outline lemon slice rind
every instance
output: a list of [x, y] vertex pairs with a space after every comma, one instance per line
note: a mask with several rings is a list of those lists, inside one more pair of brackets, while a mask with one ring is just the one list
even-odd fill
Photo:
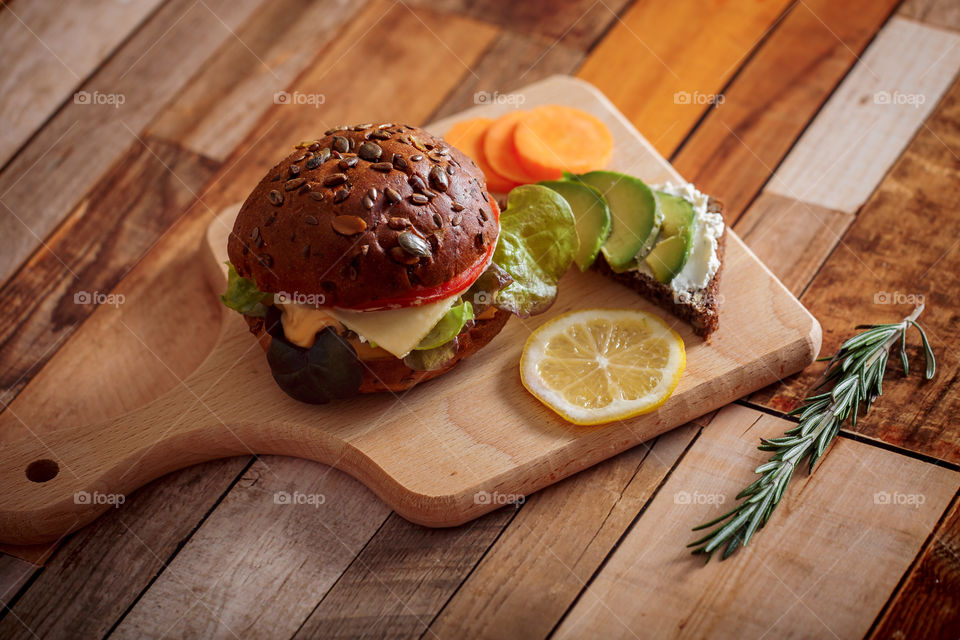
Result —
[[[577, 425], [596, 425], [622, 420], [653, 411], [665, 403], [678, 384], [686, 363], [683, 339], [657, 315], [641, 311], [620, 309], [587, 309], [569, 312], [552, 319], [533, 332], [526, 342], [520, 362], [521, 381], [527, 390], [563, 418]], [[638, 394], [627, 388], [631, 385], [650, 387]], [[598, 387], [601, 406], [586, 406], [596, 399]], [[617, 340], [635, 343], [619, 346], [609, 344]], [[591, 389], [593, 393], [576, 394], [582, 388]]]

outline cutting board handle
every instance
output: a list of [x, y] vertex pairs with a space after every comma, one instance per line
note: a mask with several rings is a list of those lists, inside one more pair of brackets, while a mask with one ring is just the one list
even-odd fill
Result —
[[[234, 379], [226, 375], [231, 363], [225, 363], [226, 355], [238, 353], [232, 343], [242, 340], [248, 349], [252, 344], [261, 360], [262, 356], [241, 318], [224, 318], [219, 338], [211, 354], [199, 368], [175, 387], [140, 409], [94, 425], [66, 425], [56, 430], [44, 430], [11, 443], [0, 452], [0, 540], [11, 543], [24, 543], [55, 538], [93, 520], [97, 515], [124, 502], [128, 493], [165, 473], [205, 460], [252, 452], [234, 430], [244, 428], [236, 419], [241, 408], [232, 403], [230, 394], [212, 392], [216, 387], [233, 383]], [[22, 425], [8, 410], [0, 419], [0, 423], [11, 422], [10, 428]]]

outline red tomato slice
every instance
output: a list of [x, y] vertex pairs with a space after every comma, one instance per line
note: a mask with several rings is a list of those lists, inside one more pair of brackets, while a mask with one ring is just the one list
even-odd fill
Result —
[[[436, 302], [468, 288], [486, 270], [497, 243], [492, 243], [485, 254], [472, 265], [450, 280], [437, 286], [416, 288], [400, 296], [372, 301], [366, 304], [354, 307], [341, 307], [346, 309], [375, 311], [390, 308], [401, 308]], [[494, 217], [499, 225], [500, 210], [494, 198], [490, 196], [489, 200], [494, 213]]]

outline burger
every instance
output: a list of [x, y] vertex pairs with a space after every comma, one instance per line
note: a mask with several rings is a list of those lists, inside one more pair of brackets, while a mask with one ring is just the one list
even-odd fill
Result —
[[[384, 122], [331, 129], [318, 139], [301, 142], [262, 179], [241, 207], [228, 243], [229, 281], [222, 302], [242, 315], [266, 352], [275, 382], [292, 398], [316, 404], [361, 393], [401, 391], [442, 374], [490, 342], [501, 331], [511, 313], [527, 314], [530, 305], [544, 308], [543, 296], [525, 296], [522, 289], [497, 301], [504, 288], [524, 284], [510, 276], [510, 256], [494, 261], [495, 252], [516, 252], [525, 234], [517, 233], [513, 243], [501, 242], [501, 211], [487, 189], [483, 172], [463, 153], [422, 129]], [[558, 227], [566, 239], [574, 225], [567, 204], [553, 202], [570, 216]], [[518, 189], [534, 189], [532, 203], [548, 189], [529, 185]]]

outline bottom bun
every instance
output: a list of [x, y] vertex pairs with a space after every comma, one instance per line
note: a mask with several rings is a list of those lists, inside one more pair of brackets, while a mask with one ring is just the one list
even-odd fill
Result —
[[[476, 320], [473, 328], [458, 335], [458, 351], [447, 367], [430, 371], [416, 371], [407, 366], [401, 358], [389, 357], [362, 359], [364, 366], [364, 376], [359, 389], [359, 393], [396, 392], [406, 390], [420, 383], [434, 378], [452, 369], [458, 362], [471, 355], [487, 344], [502, 330], [510, 316], [509, 312], [497, 309], [491, 318]], [[269, 349], [272, 338], [265, 329], [264, 318], [244, 316], [253, 334], [265, 352]]]

